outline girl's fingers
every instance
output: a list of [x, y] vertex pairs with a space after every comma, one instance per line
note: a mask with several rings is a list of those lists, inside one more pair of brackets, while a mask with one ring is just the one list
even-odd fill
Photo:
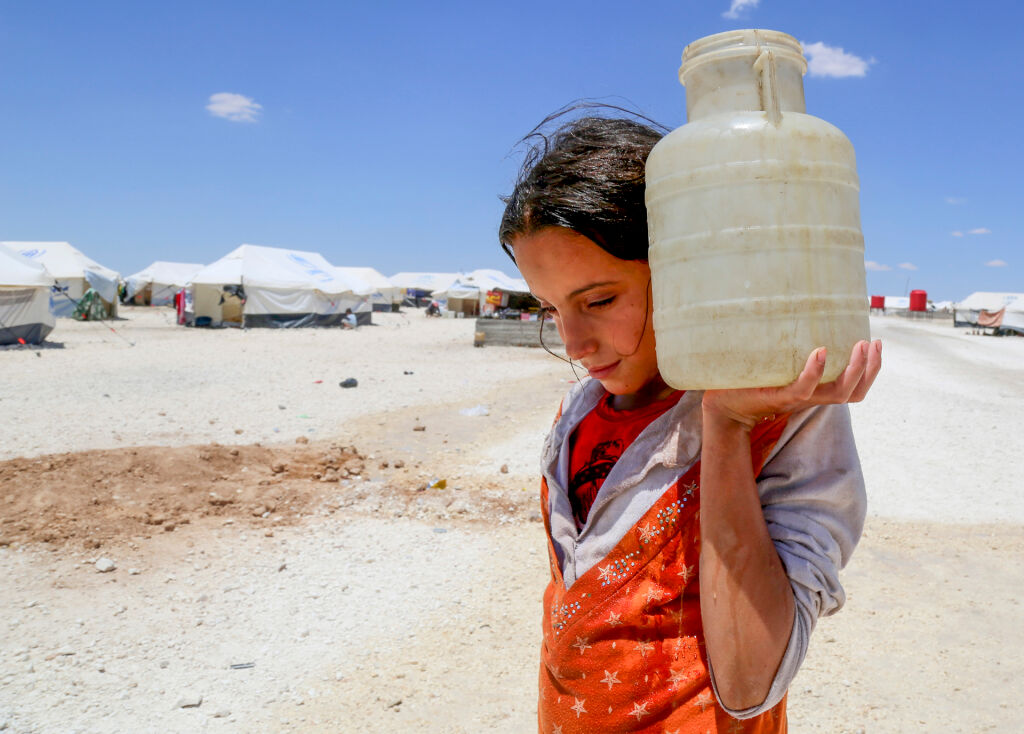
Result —
[[804, 402], [810, 400], [814, 394], [824, 371], [827, 352], [826, 347], [820, 347], [812, 352], [809, 356], [802, 371], [795, 381], [783, 389], [786, 394], [786, 398], [799, 402]]
[[855, 343], [848, 365], [833, 382], [818, 386], [814, 393], [814, 402], [820, 404], [835, 404], [848, 402], [851, 396], [857, 388], [865, 372], [868, 360], [869, 343], [865, 341]]
[[865, 398], [880, 370], [881, 366], [881, 356], [882, 344], [880, 340], [877, 340], [870, 344], [866, 367], [863, 375], [859, 383], [848, 399], [848, 402], [860, 402]]

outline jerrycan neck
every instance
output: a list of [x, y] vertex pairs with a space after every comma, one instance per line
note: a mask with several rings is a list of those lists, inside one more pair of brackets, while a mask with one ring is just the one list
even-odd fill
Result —
[[687, 118], [692, 121], [715, 114], [737, 111], [764, 111], [771, 122], [778, 125], [783, 112], [806, 112], [802, 79], [807, 67], [799, 42], [790, 35], [776, 31], [749, 29], [723, 32], [697, 40], [684, 49], [679, 75], [680, 82], [687, 88]]

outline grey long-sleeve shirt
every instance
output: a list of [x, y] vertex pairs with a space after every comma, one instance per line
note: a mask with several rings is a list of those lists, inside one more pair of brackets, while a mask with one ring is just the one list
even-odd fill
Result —
[[[775, 706], [785, 694], [805, 656], [811, 634], [819, 617], [839, 611], [846, 599], [837, 574], [848, 561], [861, 534], [866, 510], [866, 495], [846, 405], [815, 407], [793, 414], [756, 480], [766, 523], [793, 590], [796, 611], [789, 641], [766, 699], [758, 706], [740, 710], [725, 709], [736, 718], [748, 718]], [[553, 543], [567, 588], [608, 554], [663, 493], [699, 459], [702, 429], [701, 392], [687, 391], [673, 408], [652, 422], [624, 452], [602, 484], [583, 528], [577, 531], [568, 496], [569, 439], [580, 422], [598, 403], [605, 391], [599, 382], [588, 378], [573, 387], [563, 401], [562, 413], [544, 443], [541, 470], [549, 485], [549, 515]], [[712, 669], [711, 684], [718, 696]]]

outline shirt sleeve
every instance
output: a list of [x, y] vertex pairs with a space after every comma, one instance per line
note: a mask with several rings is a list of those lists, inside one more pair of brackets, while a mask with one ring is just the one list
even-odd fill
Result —
[[[789, 578], [795, 601], [794, 621], [788, 644], [766, 698], [760, 705], [741, 710], [724, 709], [735, 718], [750, 718], [775, 706], [786, 693], [806, 654], [811, 634], [819, 617], [833, 614], [844, 605], [845, 593], [839, 581], [839, 570], [846, 565], [861, 535], [866, 511], [865, 487], [853, 436], [848, 405], [816, 406], [792, 415], [780, 439], [756, 481], [768, 530]], [[712, 671], [711, 680], [719, 699]]]

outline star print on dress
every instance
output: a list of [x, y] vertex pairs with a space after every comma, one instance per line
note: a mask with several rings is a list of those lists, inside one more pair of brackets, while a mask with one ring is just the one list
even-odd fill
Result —
[[654, 648], [654, 643], [647, 640], [641, 640], [636, 643], [635, 649], [645, 658]]
[[705, 690], [700, 693], [693, 701], [693, 705], [700, 708], [701, 712], [714, 705], [714, 699], [709, 691]]
[[598, 567], [599, 573], [599, 577], [602, 581], [609, 582], [612, 580], [612, 576], [614, 571], [612, 563], [602, 567]]
[[683, 668], [678, 670], [670, 670], [671, 675], [669, 677], [670, 684], [677, 687], [679, 683], [687, 677], [686, 672]]
[[610, 612], [606, 622], [609, 626], [615, 627], [622, 624], [621, 617], [620, 615], [614, 612]]
[[588, 644], [589, 642], [588, 638], [585, 638], [577, 636], [576, 641], [571, 647], [578, 648], [580, 656], [581, 654], [582, 656], [586, 649], [593, 647], [592, 645]]
[[577, 719], [584, 713], [587, 713], [586, 709], [584, 708], [585, 700], [578, 699], [574, 699], [576, 703], [572, 706], [570, 708], [576, 712]]
[[655, 536], [656, 532], [651, 524], [646, 524], [638, 530], [642, 542], [646, 544]]
[[648, 604], [652, 601], [659, 601], [663, 598], [664, 594], [660, 589], [658, 589], [652, 584], [648, 589], [646, 594], [645, 599]]
[[609, 690], [611, 690], [612, 686], [621, 682], [618, 678], [618, 671], [612, 672], [605, 670], [605, 677], [600, 681], [608, 685]]
[[648, 703], [639, 704], [634, 702], [634, 707], [633, 711], [629, 712], [628, 715], [635, 716], [638, 723], [642, 717], [650, 715], [650, 714], [647, 710]]
[[695, 566], [696, 565], [692, 564], [688, 566], [683, 566], [681, 570], [678, 572], [678, 576], [682, 577], [684, 585], [689, 583], [689, 582], [693, 577], [695, 573]]

